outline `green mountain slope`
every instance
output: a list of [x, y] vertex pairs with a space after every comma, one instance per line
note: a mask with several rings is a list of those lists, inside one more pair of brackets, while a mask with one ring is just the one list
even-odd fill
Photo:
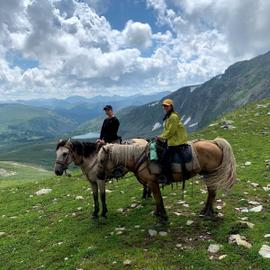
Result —
[[[167, 187], [162, 190], [170, 221], [167, 227], [155, 226], [155, 219], [152, 213], [154, 206], [153, 200], [141, 202], [141, 187], [134, 178], [107, 184], [107, 200], [109, 212], [107, 221], [93, 221], [89, 219], [89, 213], [92, 209], [92, 197], [89, 191], [89, 185], [80, 174], [74, 171], [72, 177], [53, 177], [40, 181], [32, 179], [32, 183], [26, 183], [17, 187], [0, 188], [0, 207], [1, 211], [0, 224], [2, 234], [0, 238], [0, 269], [95, 269], [99, 270], [112, 269], [167, 269], [171, 270], [186, 269], [198, 269], [202, 270], [215, 269], [225, 270], [232, 269], [255, 269], [266, 270], [270, 269], [270, 260], [262, 258], [259, 251], [263, 245], [270, 245], [270, 240], [264, 236], [269, 234], [270, 214], [269, 197], [270, 189], [270, 171], [265, 160], [270, 160], [270, 98], [240, 108], [224, 116], [207, 128], [192, 135], [192, 138], [213, 139], [218, 136], [224, 137], [231, 143], [236, 157], [238, 181], [228, 193], [220, 191], [217, 196], [218, 211], [224, 216], [217, 221], [202, 220], [198, 215], [206, 198], [206, 191], [200, 177], [186, 183], [185, 204], [182, 200], [181, 186]], [[252, 245], [250, 249], [227, 242], [230, 234], [241, 234]], [[210, 244], [220, 244], [220, 250], [212, 255], [208, 250]], [[167, 232], [167, 236], [158, 235], [150, 237], [148, 229]], [[38, 196], [34, 193], [43, 188], [53, 189], [49, 194]], [[219, 123], [230, 120], [234, 128], [224, 129]], [[245, 211], [258, 205], [262, 206], [261, 212]], [[255, 225], [252, 229], [243, 223], [243, 219]], [[123, 264], [125, 260], [130, 260], [130, 267]], [[81, 195], [80, 200], [75, 198]]]
[[[245, 104], [264, 98], [270, 97], [270, 52], [250, 60], [239, 62], [229, 67], [224, 74], [219, 75], [206, 82], [201, 85], [184, 87], [167, 96], [175, 101], [175, 109], [180, 113], [185, 124], [189, 131], [193, 131], [202, 128], [223, 114]], [[118, 113], [121, 124], [120, 132], [122, 136], [127, 137], [139, 136], [150, 137], [158, 134], [161, 130], [163, 114], [161, 106], [161, 102], [153, 102], [146, 105], [124, 109]], [[93, 120], [79, 127], [78, 131], [83, 132], [96, 131], [97, 127], [97, 120]]]
[[25, 105], [17, 104], [0, 104], [0, 138], [1, 144], [8, 142], [14, 141], [21, 142], [53, 137], [73, 129], [77, 126], [77, 123], [69, 119], [59, 115], [47, 109], [39, 108], [34, 107]]

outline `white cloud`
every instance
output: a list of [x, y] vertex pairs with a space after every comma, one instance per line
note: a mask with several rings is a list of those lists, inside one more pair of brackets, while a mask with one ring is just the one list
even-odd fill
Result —
[[[270, 48], [270, 37], [268, 33], [270, 25], [270, 2], [266, 0], [251, 1], [229, 0], [145, 0], [149, 9], [155, 10], [157, 26], [162, 26], [162, 32], [155, 32], [149, 23], [129, 20], [122, 31], [112, 28], [111, 24], [102, 14], [109, 6], [110, 0], [87, 0], [83, 1], [73, 0], [12, 0], [6, 1], [0, 0], [0, 99], [6, 98], [52, 96], [65, 96], [73, 94], [94, 95], [101, 93], [111, 93], [126, 94], [130, 92], [141, 92], [165, 90], [174, 90], [187, 84], [194, 84], [202, 82], [223, 71], [230, 64], [241, 59], [254, 56], [265, 51]], [[38, 67], [21, 68], [14, 63], [10, 63], [6, 56], [10, 50], [25, 58], [37, 61]]]
[[150, 25], [148, 24], [138, 22], [128, 21], [123, 33], [126, 44], [127, 44], [132, 47], [141, 48], [146, 48], [151, 46], [152, 44], [152, 33]]

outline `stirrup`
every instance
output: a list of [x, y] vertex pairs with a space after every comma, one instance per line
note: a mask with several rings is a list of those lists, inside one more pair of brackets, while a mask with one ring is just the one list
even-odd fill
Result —
[[168, 184], [168, 178], [164, 175], [160, 175], [158, 178], [158, 183], [163, 185]]

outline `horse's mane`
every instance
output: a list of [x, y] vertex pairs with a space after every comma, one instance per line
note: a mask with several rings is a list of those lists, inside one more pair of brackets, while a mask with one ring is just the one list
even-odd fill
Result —
[[[87, 158], [88, 157], [97, 151], [98, 147], [96, 143], [86, 142], [75, 141], [71, 141], [71, 146], [73, 151], [77, 151], [76, 152], [79, 156], [83, 156]], [[56, 147], [56, 151], [61, 147], [65, 146], [68, 141], [69, 140], [63, 140], [59, 142]]]
[[132, 160], [136, 161], [142, 154], [145, 149], [145, 145], [140, 145], [136, 144], [130, 145], [126, 145], [112, 144], [114, 145], [110, 145], [111, 149], [110, 154], [110, 159], [115, 163], [113, 164], [118, 164], [122, 163], [126, 164], [128, 161]]

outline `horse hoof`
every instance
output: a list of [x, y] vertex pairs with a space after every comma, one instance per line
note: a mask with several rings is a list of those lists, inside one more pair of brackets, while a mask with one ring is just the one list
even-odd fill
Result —
[[97, 214], [93, 214], [92, 217], [93, 220], [97, 220], [99, 218]]
[[201, 211], [200, 216], [201, 217], [207, 220], [216, 221], [218, 218], [216, 214], [215, 213], [215, 212], [208, 210], [206, 211]]
[[166, 216], [159, 216], [159, 217], [158, 221], [157, 226], [163, 226], [168, 224], [168, 217]]

